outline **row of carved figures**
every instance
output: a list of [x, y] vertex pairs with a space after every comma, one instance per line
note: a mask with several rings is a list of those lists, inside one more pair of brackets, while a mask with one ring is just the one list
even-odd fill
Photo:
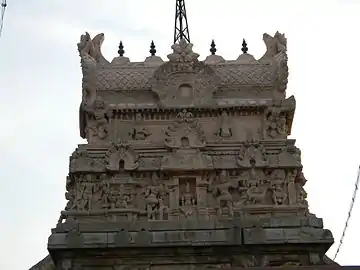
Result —
[[[109, 139], [109, 122], [108, 109], [105, 103], [101, 100], [96, 100], [94, 107], [87, 110], [88, 113], [85, 130], [85, 136], [90, 144], [95, 144]], [[258, 134], [251, 134], [252, 138], [254, 136], [260, 139], [285, 139], [288, 134], [288, 127], [286, 121], [286, 115], [284, 108], [275, 106], [267, 109], [264, 115], [263, 128], [263, 132], [256, 131], [252, 133], [260, 133]], [[194, 117], [191, 112], [184, 110], [179, 112], [173, 124], [169, 126], [164, 130], [165, 140], [170, 139], [174, 136], [173, 132], [181, 132], [183, 133], [188, 131], [193, 132], [196, 130], [198, 136], [204, 134], [204, 130], [198, 122], [198, 118]], [[234, 139], [234, 129], [229, 120], [229, 115], [227, 111], [223, 110], [218, 119], [218, 127], [214, 135], [220, 139]], [[128, 134], [122, 135], [133, 140], [145, 140], [152, 134], [149, 129], [141, 125], [141, 113], [137, 113], [133, 126], [131, 128], [125, 126], [122, 128], [126, 129], [129, 128]]]
[[153, 154], [149, 155], [140, 154], [132, 148], [128, 142], [111, 143], [107, 151], [101, 153], [98, 151], [94, 154], [85, 149], [77, 149], [72, 155], [70, 159], [70, 173], [89, 171], [112, 171], [114, 172], [124, 170], [128, 171], [139, 170], [148, 170], [150, 166], [163, 170], [172, 169], [188, 169], [189, 166], [195, 170], [204, 169], [214, 169], [225, 166], [228, 168], [235, 167], [241, 168], [260, 167], [275, 167], [279, 166], [294, 167], [301, 167], [301, 153], [299, 149], [294, 146], [284, 146], [275, 153], [268, 154], [263, 144], [256, 142], [248, 142], [241, 145], [238, 149], [233, 149], [238, 153], [235, 157], [233, 151], [229, 152], [215, 151], [205, 151], [203, 152], [198, 149], [187, 149], [189, 145], [200, 147], [204, 146], [203, 142], [196, 137], [182, 137], [177, 140], [174, 139], [165, 141], [167, 147], [179, 147], [171, 151], [167, 151], [157, 156]]
[[164, 176], [155, 172], [141, 177], [131, 177], [126, 173], [113, 175], [104, 173], [95, 178], [92, 174], [76, 175], [68, 176], [66, 197], [68, 201], [65, 211], [90, 211], [116, 209], [127, 209], [142, 215], [146, 215], [148, 219], [166, 219], [167, 214], [175, 214], [186, 217], [197, 215], [198, 208], [207, 209], [215, 209], [218, 215], [234, 216], [234, 212], [246, 207], [261, 206], [307, 206], [306, 193], [303, 188], [306, 181], [301, 172], [297, 170], [271, 169], [259, 169], [253, 168], [239, 172], [223, 170], [215, 172], [183, 177], [173, 176]]

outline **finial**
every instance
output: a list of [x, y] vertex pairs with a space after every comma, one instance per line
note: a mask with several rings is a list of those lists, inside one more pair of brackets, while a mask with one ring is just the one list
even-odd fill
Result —
[[213, 41], [212, 39], [210, 51], [212, 55], [215, 55], [216, 51], [217, 51], [215, 41], [214, 43], [214, 39]]
[[121, 40], [119, 45], [118, 49], [119, 47], [118, 54], [122, 57], [124, 55], [125, 51], [124, 52], [124, 47], [122, 42]]
[[246, 54], [248, 50], [247, 44], [244, 38], [242, 44], [242, 49], [241, 49], [244, 54]]
[[150, 51], [149, 51], [151, 55], [151, 56], [155, 56], [156, 52], [155, 45], [153, 41], [152, 40], [150, 47]]

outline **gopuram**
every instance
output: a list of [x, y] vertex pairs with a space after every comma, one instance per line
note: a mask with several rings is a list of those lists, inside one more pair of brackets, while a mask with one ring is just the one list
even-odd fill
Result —
[[81, 37], [78, 47], [83, 75], [80, 111], [80, 135], [89, 143], [79, 145], [70, 158], [69, 172], [66, 182], [66, 206], [48, 241], [49, 256], [31, 269], [86, 270], [159, 270], [265, 268], [280, 266], [299, 267], [330, 264], [339, 267], [324, 255], [334, 241], [332, 233], [323, 227], [322, 219], [309, 212], [304, 186], [307, 181], [302, 172], [301, 154], [293, 139], [289, 139], [295, 108], [295, 97], [285, 98], [288, 76], [287, 42], [284, 35], [276, 31], [275, 35], [263, 34], [267, 50], [258, 61], [248, 52], [247, 43], [243, 42], [242, 53], [234, 60], [226, 60], [216, 53], [215, 42], [211, 44], [211, 54], [202, 62], [192, 48], [189, 37], [181, 35], [175, 42], [166, 61], [157, 56], [154, 43], [151, 44], [150, 55], [144, 62], [131, 62], [124, 54], [124, 45], [120, 43], [118, 56], [110, 62], [103, 57], [100, 49], [105, 36], [101, 33], [92, 38], [87, 33]]

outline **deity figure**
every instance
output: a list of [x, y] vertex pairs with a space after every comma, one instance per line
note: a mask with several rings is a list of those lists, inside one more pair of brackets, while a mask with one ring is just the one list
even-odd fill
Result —
[[285, 170], [282, 169], [278, 169], [273, 171], [271, 175], [272, 195], [273, 203], [276, 205], [280, 205], [284, 204], [286, 199], [287, 199], [287, 195], [284, 189], [285, 178], [286, 176]]
[[262, 183], [262, 179], [260, 177], [257, 173], [254, 167], [252, 167], [249, 173], [248, 187], [247, 194], [248, 198], [248, 202], [251, 204], [265, 204], [265, 200], [267, 191], [268, 191], [268, 187]]
[[234, 215], [233, 206], [233, 198], [229, 190], [229, 189], [234, 188], [234, 189], [238, 188], [238, 183], [233, 181], [230, 181], [228, 176], [228, 172], [226, 170], [222, 170], [217, 178], [217, 183], [212, 187], [210, 187], [213, 193], [217, 200], [218, 206], [218, 215], [221, 216], [222, 214], [222, 209], [224, 206], [227, 208], [229, 217], [231, 217]]
[[228, 115], [226, 111], [222, 111], [220, 119], [220, 126], [217, 133], [220, 137], [224, 138], [228, 138], [232, 136], [232, 131], [230, 126], [228, 123]]

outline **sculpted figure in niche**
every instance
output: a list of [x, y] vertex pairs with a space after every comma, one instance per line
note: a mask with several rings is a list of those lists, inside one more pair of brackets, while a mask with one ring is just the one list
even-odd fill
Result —
[[96, 143], [98, 139], [100, 141], [101, 141], [107, 138], [108, 134], [108, 123], [107, 108], [104, 101], [98, 98], [95, 101], [92, 112], [94, 119], [89, 121], [88, 123], [87, 130], [87, 136], [90, 144], [91, 143]]
[[218, 216], [222, 216], [223, 212], [222, 208], [224, 207], [227, 208], [228, 212], [228, 216], [233, 217], [234, 213], [233, 208], [233, 198], [229, 190], [232, 188], [237, 190], [238, 186], [237, 182], [231, 181], [229, 180], [228, 173], [226, 170], [221, 170], [219, 175], [217, 178], [217, 184], [214, 185], [216, 186], [210, 187], [210, 188], [217, 199], [218, 207]]
[[76, 209], [79, 210], [91, 210], [92, 208], [92, 207], [91, 203], [93, 190], [92, 189], [92, 185], [88, 184], [84, 184], [79, 186], [79, 189], [77, 193], [76, 205]]
[[181, 197], [179, 204], [182, 206], [193, 206], [197, 204], [195, 196], [192, 194], [190, 186], [190, 182], [188, 180], [185, 185], [184, 191]]
[[286, 138], [287, 134], [286, 120], [285, 116], [282, 111], [281, 108], [274, 107], [269, 109], [268, 113], [266, 114], [265, 123], [265, 132], [264, 137], [266, 138], [270, 138], [274, 139], [279, 138]]
[[196, 210], [197, 201], [197, 197], [196, 192], [193, 191], [191, 187], [195, 184], [195, 179], [181, 179], [179, 183], [180, 185], [180, 189], [181, 195], [179, 201], [180, 210], [183, 214], [185, 218], [187, 218], [193, 216], [194, 210]]
[[289, 202], [290, 205], [295, 205], [297, 202], [297, 197], [295, 185], [295, 180], [298, 174], [298, 170], [296, 169], [295, 169], [288, 172], [286, 180], [287, 185], [287, 189]]
[[248, 202], [251, 204], [259, 204], [264, 205], [265, 203], [266, 195], [268, 191], [268, 187], [263, 181], [256, 170], [254, 166], [253, 165], [249, 173], [248, 188], [247, 192]]
[[228, 122], [228, 115], [226, 111], [222, 111], [219, 122], [219, 128], [217, 134], [219, 136], [223, 138], [228, 138], [232, 136], [232, 130]]
[[282, 205], [284, 204], [286, 199], [287, 199], [287, 195], [284, 188], [286, 174], [284, 169], [277, 169], [272, 172], [270, 177], [271, 177], [272, 192], [272, 196], [273, 202], [276, 205]]
[[151, 183], [145, 187], [143, 192], [145, 203], [145, 209], [147, 216], [149, 220], [155, 220], [156, 218], [156, 214], [158, 210], [158, 206], [159, 202], [158, 197], [158, 191], [155, 185], [157, 184], [158, 178], [156, 172], [153, 172], [151, 176]]

